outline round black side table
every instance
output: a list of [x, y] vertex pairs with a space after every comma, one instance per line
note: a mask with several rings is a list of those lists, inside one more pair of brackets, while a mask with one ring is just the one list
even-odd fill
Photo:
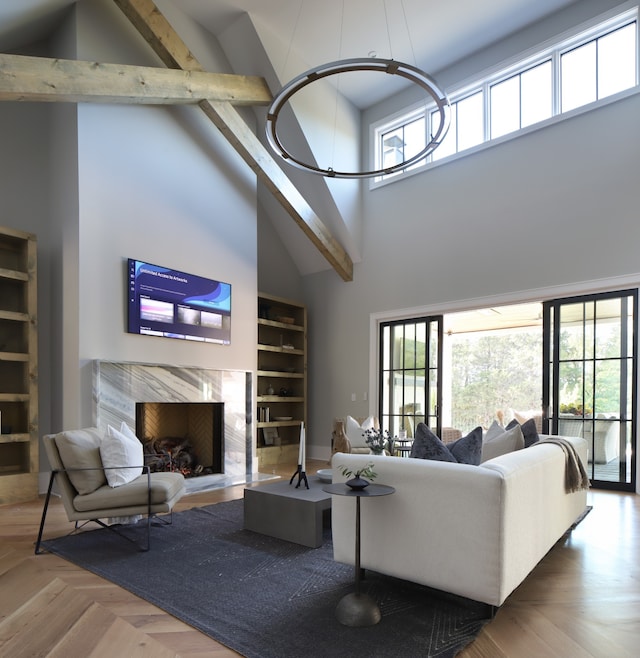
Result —
[[338, 604], [335, 612], [337, 620], [344, 625], [355, 627], [369, 626], [377, 624], [381, 618], [381, 612], [376, 602], [369, 596], [361, 592], [360, 548], [361, 544], [360, 533], [360, 498], [369, 498], [389, 495], [395, 492], [395, 488], [390, 486], [371, 484], [363, 489], [354, 490], [344, 484], [331, 484], [323, 487], [324, 491], [331, 494], [356, 498], [355, 566], [355, 591], [344, 596]]

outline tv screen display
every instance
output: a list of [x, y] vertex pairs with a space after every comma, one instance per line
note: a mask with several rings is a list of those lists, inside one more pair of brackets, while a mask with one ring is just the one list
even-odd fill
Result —
[[230, 345], [231, 331], [231, 284], [221, 282], [133, 259], [128, 259], [128, 332], [132, 333]]

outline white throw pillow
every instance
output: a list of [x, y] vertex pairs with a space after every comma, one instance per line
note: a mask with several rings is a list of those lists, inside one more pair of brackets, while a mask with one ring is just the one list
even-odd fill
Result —
[[[110, 467], [105, 473], [109, 486], [115, 488], [130, 482], [142, 474], [143, 456], [143, 446], [135, 434], [124, 422], [120, 431], [109, 425], [106, 434], [101, 443], [100, 448], [101, 459], [104, 467]], [[118, 468], [126, 466], [140, 466], [140, 468]]]
[[510, 452], [524, 448], [524, 437], [520, 426], [516, 425], [512, 429], [505, 431], [498, 435], [483, 441], [482, 448], [481, 463]]
[[359, 424], [357, 420], [351, 416], [347, 416], [346, 421], [346, 434], [352, 448], [368, 448], [363, 434], [366, 430], [375, 428], [375, 418], [370, 416], [364, 420], [362, 424]]

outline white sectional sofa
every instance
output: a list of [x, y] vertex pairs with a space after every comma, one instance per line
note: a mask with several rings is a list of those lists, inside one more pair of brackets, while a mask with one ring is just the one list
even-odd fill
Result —
[[[573, 493], [565, 492], [565, 453], [561, 446], [542, 442], [536, 445], [491, 459], [478, 466], [410, 458], [336, 453], [332, 461], [334, 483], [347, 480], [340, 472], [341, 465], [356, 471], [358, 466], [373, 462], [378, 476], [373, 483], [390, 485], [397, 489], [393, 495], [361, 500], [361, 567], [498, 606], [503, 602], [586, 509], [588, 492], [583, 489]], [[334, 556], [337, 561], [350, 564], [355, 563], [355, 499], [333, 495], [332, 516]], [[583, 463], [587, 464], [587, 445], [584, 439], [570, 437]]]

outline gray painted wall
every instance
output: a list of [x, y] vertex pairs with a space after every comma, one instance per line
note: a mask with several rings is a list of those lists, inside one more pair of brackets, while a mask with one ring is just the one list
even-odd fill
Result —
[[[638, 256], [640, 190], [636, 182], [640, 163], [640, 95], [636, 94], [585, 114], [579, 115], [378, 189], [363, 188], [364, 227], [362, 263], [356, 263], [353, 283], [343, 283], [333, 271], [304, 277], [305, 299], [309, 307], [310, 380], [309, 455], [328, 456], [332, 421], [347, 414], [364, 416], [377, 409], [375, 380], [377, 344], [375, 331], [379, 317], [397, 317], [424, 310], [443, 312], [483, 305], [489, 300], [531, 300], [621, 286], [636, 287], [640, 281]], [[468, 77], [612, 7], [612, 3], [598, 0], [575, 4], [569, 10], [547, 21], [444, 73], [447, 86]], [[365, 113], [362, 136], [368, 134], [368, 123], [395, 111], [413, 99], [408, 95], [390, 100]]]
[[[92, 422], [91, 360], [103, 359], [253, 371], [256, 366], [257, 229], [256, 178], [199, 109], [86, 104], [27, 105], [0, 103], [0, 191], [5, 212], [2, 224], [37, 232], [39, 239], [40, 269], [40, 433], [87, 425]], [[136, 258], [232, 283], [232, 345], [205, 345], [184, 341], [126, 334], [126, 257]], [[110, 0], [87, 0], [76, 5], [47, 47], [50, 55], [93, 60], [158, 66], [157, 58]], [[203, 38], [202, 29], [181, 20], [179, 26], [211, 70], [228, 70], [228, 65], [213, 37]]]
[[[640, 283], [638, 256], [640, 190], [636, 182], [640, 163], [640, 94], [565, 121], [394, 184], [365, 194], [365, 227], [363, 263], [356, 265], [353, 283], [344, 283], [332, 272], [305, 277], [305, 298], [311, 310], [310, 344], [311, 402], [309, 435], [314, 446], [326, 445], [332, 418], [347, 414], [365, 415], [371, 406], [361, 398], [366, 390], [375, 409], [375, 390], [370, 390], [370, 315], [428, 306], [445, 310], [457, 301], [464, 308], [472, 299], [504, 295], [528, 299], [532, 290], [567, 286], [586, 291], [597, 285], [583, 282], [619, 277]], [[606, 140], [598, 139], [604, 126], [608, 126]], [[351, 393], [358, 393], [358, 404], [351, 404]]]

